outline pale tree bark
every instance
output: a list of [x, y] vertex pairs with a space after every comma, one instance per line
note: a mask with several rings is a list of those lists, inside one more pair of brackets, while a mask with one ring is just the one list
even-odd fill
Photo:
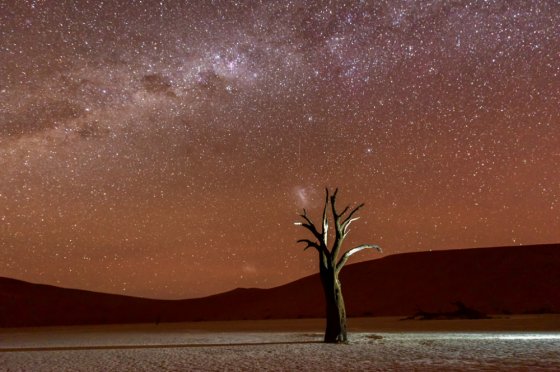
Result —
[[[381, 248], [376, 245], [364, 244], [351, 249], [338, 258], [344, 240], [349, 232], [349, 226], [360, 217], [353, 217], [365, 204], [361, 204], [352, 209], [348, 206], [344, 208], [342, 212], [338, 212], [336, 206], [337, 189], [331, 194], [327, 188], [322, 217], [321, 229], [319, 230], [311, 220], [305, 208], [300, 216], [304, 222], [296, 222], [295, 224], [304, 227], [312, 234], [314, 239], [300, 239], [297, 243], [307, 243], [305, 249], [314, 248], [319, 254], [319, 271], [325, 299], [326, 309], [326, 327], [324, 341], [330, 343], [347, 343], [346, 313], [339, 276], [340, 271], [351, 256], [364, 249], [375, 249], [381, 252]], [[334, 225], [334, 240], [329, 248], [328, 242], [329, 218]]]

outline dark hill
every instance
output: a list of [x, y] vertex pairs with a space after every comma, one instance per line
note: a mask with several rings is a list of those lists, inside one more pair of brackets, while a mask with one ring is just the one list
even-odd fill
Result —
[[[349, 316], [411, 315], [419, 311], [440, 312], [453, 310], [453, 302], [459, 301], [471, 308], [490, 314], [560, 312], [560, 244], [423, 252], [392, 255], [380, 259], [349, 265], [342, 271], [341, 278]], [[322, 293], [318, 276], [313, 275], [282, 286], [270, 289], [239, 289], [205, 298], [185, 300], [155, 300], [107, 294], [36, 284], [0, 277], [0, 327], [58, 325], [158, 322], [315, 317], [322, 317], [324, 313]]]

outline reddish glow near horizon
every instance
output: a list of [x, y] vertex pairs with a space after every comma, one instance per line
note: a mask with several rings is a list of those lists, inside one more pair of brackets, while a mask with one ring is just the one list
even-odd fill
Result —
[[[560, 242], [560, 3], [553, 1], [237, 1], [68, 2], [15, 0], [1, 2], [0, 20], [0, 275], [50, 284], [151, 297], [179, 298], [205, 295], [238, 287], [270, 287], [316, 272], [316, 256], [294, 242], [306, 232], [292, 224], [304, 205], [317, 217], [326, 185], [340, 187], [340, 203], [366, 202], [348, 243], [379, 243], [388, 254], [421, 250]], [[367, 252], [353, 257], [353, 262], [378, 256]]]

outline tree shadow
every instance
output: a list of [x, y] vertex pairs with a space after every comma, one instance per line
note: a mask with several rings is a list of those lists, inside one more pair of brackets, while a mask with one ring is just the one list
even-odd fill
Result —
[[68, 351], [91, 350], [112, 350], [135, 349], [156, 349], [179, 348], [196, 348], [219, 347], [269, 346], [278, 345], [319, 344], [323, 344], [323, 342], [321, 341], [285, 341], [281, 342], [252, 342], [230, 343], [207, 343], [185, 344], [168, 344], [146, 345], [102, 345], [80, 346], [39, 347], [26, 347], [4, 348], [0, 348], [0, 353], [7, 352], [24, 352], [57, 351]]

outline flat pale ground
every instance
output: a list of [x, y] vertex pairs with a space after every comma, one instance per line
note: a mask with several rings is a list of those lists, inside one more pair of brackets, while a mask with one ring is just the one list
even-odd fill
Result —
[[524, 315], [481, 320], [401, 320], [397, 318], [349, 318], [349, 345], [331, 345], [321, 343], [324, 320], [318, 319], [180, 323], [154, 324], [0, 329], [0, 371], [157, 371], [256, 370], [329, 371], [400, 370], [404, 371], [493, 370], [560, 371], [560, 315]]

